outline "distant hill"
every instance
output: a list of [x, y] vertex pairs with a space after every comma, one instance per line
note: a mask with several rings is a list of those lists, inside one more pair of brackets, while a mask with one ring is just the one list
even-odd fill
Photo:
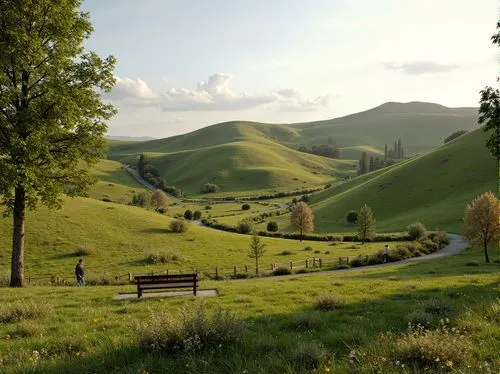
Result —
[[[109, 158], [134, 165], [139, 154], [147, 154], [168, 184], [176, 185], [190, 194], [197, 194], [202, 183], [209, 182], [219, 184], [223, 193], [237, 192], [242, 194], [253, 191], [291, 190], [320, 185], [354, 173], [361, 152], [365, 151], [372, 155], [381, 156], [384, 152], [384, 143], [391, 147], [396, 139], [401, 139], [407, 154], [428, 151], [442, 144], [445, 137], [457, 130], [474, 128], [477, 122], [477, 108], [448, 108], [437, 104], [417, 102], [405, 103], [394, 103], [390, 102], [366, 111], [331, 120], [284, 125], [239, 121], [220, 123], [183, 135], [143, 142], [128, 143], [110, 142]], [[300, 147], [325, 144], [330, 136], [340, 148], [342, 161], [329, 159], [295, 151]]]
[[146, 141], [153, 140], [156, 138], [144, 136], [139, 137], [121, 136], [116, 136], [106, 135], [105, 138], [109, 140], [122, 141], [132, 141], [141, 142]]
[[[487, 191], [498, 192], [498, 171], [496, 163], [485, 147], [486, 136], [481, 129], [477, 129], [446, 144], [434, 151], [414, 158], [389, 168], [370, 173], [326, 190], [314, 195], [310, 202], [314, 213], [316, 230], [320, 232], [345, 231], [352, 231], [357, 229], [345, 223], [345, 215], [350, 209], [358, 210], [362, 204], [366, 203], [373, 209], [377, 220], [377, 229], [381, 231], [392, 231], [405, 230], [410, 223], [417, 221], [424, 223], [429, 229], [443, 229], [459, 232], [465, 206], [476, 196]], [[281, 218], [282, 227], [288, 226], [288, 218]]]

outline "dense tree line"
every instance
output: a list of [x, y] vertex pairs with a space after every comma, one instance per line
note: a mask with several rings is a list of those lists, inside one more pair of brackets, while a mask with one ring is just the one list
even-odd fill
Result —
[[397, 160], [404, 159], [405, 152], [400, 138], [398, 140], [394, 142], [394, 148], [388, 148], [387, 144], [385, 144], [384, 151], [384, 158], [370, 156], [369, 158], [367, 152], [362, 152], [358, 167], [358, 172], [360, 175], [368, 172], [377, 170], [394, 164]]
[[166, 184], [165, 180], [160, 177], [159, 173], [150, 160], [146, 158], [142, 153], [138, 158], [137, 168], [139, 175], [148, 182], [153, 185], [158, 189], [162, 190], [171, 195], [177, 197], [182, 197], [183, 193], [180, 189], [174, 186], [170, 186]]
[[331, 136], [328, 139], [328, 144], [314, 145], [309, 150], [306, 146], [299, 147], [298, 151], [322, 156], [330, 158], [339, 159], [341, 156], [340, 151], [338, 147], [333, 140]]

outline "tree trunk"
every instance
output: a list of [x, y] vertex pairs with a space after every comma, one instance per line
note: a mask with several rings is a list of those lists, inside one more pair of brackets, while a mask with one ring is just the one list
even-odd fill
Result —
[[24, 287], [24, 246], [25, 224], [25, 190], [21, 187], [15, 187], [15, 197], [13, 217], [13, 236], [11, 268], [11, 276], [10, 287]]
[[303, 230], [301, 226], [300, 233], [300, 242], [302, 242], [303, 232]]
[[258, 257], [256, 257], [256, 275], [260, 274], [259, 273], [258, 261]]
[[486, 263], [489, 263], [490, 262], [489, 259], [487, 248], [488, 243], [487, 242], [486, 240], [484, 243], [484, 245], [485, 259]]

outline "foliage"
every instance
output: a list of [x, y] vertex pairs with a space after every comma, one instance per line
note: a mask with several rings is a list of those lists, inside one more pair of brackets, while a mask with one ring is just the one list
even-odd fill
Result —
[[358, 233], [363, 245], [367, 239], [372, 239], [375, 235], [375, 225], [376, 221], [374, 217], [373, 218], [373, 213], [371, 209], [368, 205], [364, 204], [360, 210], [358, 221]]
[[187, 222], [179, 219], [180, 220], [177, 220], [171, 221], [170, 225], [170, 229], [172, 232], [179, 233], [184, 233], [188, 231], [189, 227]]
[[255, 259], [256, 263], [256, 274], [259, 274], [259, 259], [264, 256], [265, 250], [265, 244], [260, 240], [262, 239], [255, 234], [253, 234], [250, 243], [250, 250], [248, 254], [249, 259], [250, 258]]
[[276, 221], [269, 221], [267, 225], [267, 231], [272, 232], [277, 232], [278, 230], [278, 225]]
[[151, 207], [157, 211], [161, 208], [165, 211], [168, 209], [169, 202], [168, 197], [165, 193], [165, 192], [159, 189], [156, 189], [151, 195]]
[[417, 222], [410, 224], [408, 227], [408, 234], [411, 240], [418, 240], [426, 235], [427, 231], [425, 227], [422, 223], [418, 222]]
[[51, 310], [51, 306], [45, 302], [38, 302], [26, 301], [22, 300], [11, 304], [0, 303], [0, 323], [13, 323], [28, 319], [33, 319], [38, 318], [46, 314]]
[[210, 315], [203, 304], [181, 308], [178, 318], [174, 318], [171, 314], [163, 312], [155, 313], [150, 316], [149, 320], [140, 325], [138, 332], [139, 336], [139, 346], [147, 351], [168, 353], [189, 352], [196, 352], [211, 349], [217, 350], [230, 348], [242, 341], [245, 331], [244, 324], [228, 311], [218, 308]]
[[467, 132], [467, 130], [459, 130], [454, 132], [445, 138], [444, 141], [445, 144], [457, 138], [462, 135], [466, 134]]
[[247, 220], [243, 220], [238, 223], [236, 229], [237, 232], [243, 234], [248, 234], [252, 232], [253, 230], [253, 225], [251, 222]]
[[310, 150], [309, 148], [303, 146], [298, 148], [298, 151], [301, 152], [313, 154], [321, 156], [335, 159], [339, 159], [341, 156], [339, 148], [330, 144], [326, 145], [313, 145]]
[[298, 367], [303, 370], [309, 370], [317, 371], [322, 365], [326, 366], [332, 355], [321, 345], [317, 343], [313, 342], [301, 342], [297, 347], [292, 353], [293, 360]]
[[291, 225], [293, 229], [300, 232], [301, 240], [302, 242], [302, 237], [303, 233], [311, 233], [314, 229], [313, 218], [313, 214], [310, 208], [305, 202], [301, 201], [292, 209], [291, 215], [290, 220], [291, 218]]
[[250, 206], [248, 203], [246, 203], [242, 205], [241, 209], [244, 210], [250, 210], [251, 207]]
[[184, 212], [184, 218], [187, 220], [192, 220], [193, 218], [193, 212], [189, 209]]
[[132, 196], [131, 205], [142, 207], [148, 209], [151, 207], [152, 203], [151, 198], [151, 194], [147, 191], [142, 191], [137, 193], [136, 193]]
[[203, 193], [214, 193], [219, 191], [220, 189], [218, 185], [211, 183], [206, 183], [202, 186], [201, 191]]
[[198, 220], [200, 219], [202, 215], [201, 211], [197, 210], [196, 211], [195, 210], [193, 214], [193, 218], [194, 220]]
[[314, 309], [322, 311], [330, 311], [338, 309], [343, 309], [345, 305], [343, 299], [342, 301], [339, 297], [332, 293], [325, 293], [318, 296], [314, 305]]
[[106, 123], [115, 113], [113, 106], [102, 102], [102, 92], [110, 92], [115, 82], [113, 73], [115, 59], [111, 56], [103, 60], [92, 52], [85, 52], [83, 44], [90, 36], [92, 29], [88, 14], [79, 11], [80, 2], [75, 0], [60, 2], [27, 0], [22, 2], [12, 1], [2, 3], [0, 30], [0, 156], [0, 196], [8, 214], [13, 213], [13, 224], [11, 286], [24, 286], [24, 231], [25, 209], [35, 209], [39, 202], [49, 207], [61, 208], [63, 194], [74, 196], [86, 193], [88, 187], [94, 180], [88, 174], [88, 170], [81, 167], [81, 161], [93, 166], [102, 157], [105, 146], [104, 135], [107, 128]]
[[489, 262], [488, 249], [488, 244], [498, 243], [500, 239], [500, 224], [499, 220], [500, 214], [500, 203], [497, 197], [491, 192], [486, 192], [476, 198], [470, 203], [466, 207], [463, 220], [464, 221], [463, 230], [465, 236], [473, 242], [483, 246], [486, 262]]
[[75, 250], [74, 253], [75, 257], [89, 256], [96, 253], [96, 251], [90, 246], [86, 244], [82, 244], [84, 245], [78, 245]]
[[[480, 101], [479, 116], [478, 123], [484, 126], [483, 130], [486, 132], [493, 131], [486, 143], [486, 145], [490, 152], [496, 160], [498, 165], [500, 157], [500, 91], [491, 87], [485, 87], [480, 93], [481, 97]], [[492, 42], [500, 47], [500, 20], [497, 24], [497, 34], [492, 36]], [[500, 77], [497, 77], [497, 82], [500, 82]]]
[[156, 265], [158, 264], [177, 263], [184, 260], [183, 256], [180, 255], [175, 253], [167, 252], [161, 252], [157, 251], [159, 252], [150, 253], [146, 255], [146, 261], [151, 264]]
[[350, 210], [346, 215], [346, 220], [348, 223], [353, 224], [357, 223], [357, 222], [359, 218], [359, 214], [358, 212], [354, 210]]
[[287, 275], [291, 274], [291, 270], [287, 267], [282, 266], [275, 269], [272, 274], [275, 276], [278, 276]]

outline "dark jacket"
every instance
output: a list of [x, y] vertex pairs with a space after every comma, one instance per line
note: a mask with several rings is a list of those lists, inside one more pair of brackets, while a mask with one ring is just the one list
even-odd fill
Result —
[[75, 273], [76, 277], [80, 279], [84, 277], [84, 266], [81, 264], [77, 264], [75, 268]]

